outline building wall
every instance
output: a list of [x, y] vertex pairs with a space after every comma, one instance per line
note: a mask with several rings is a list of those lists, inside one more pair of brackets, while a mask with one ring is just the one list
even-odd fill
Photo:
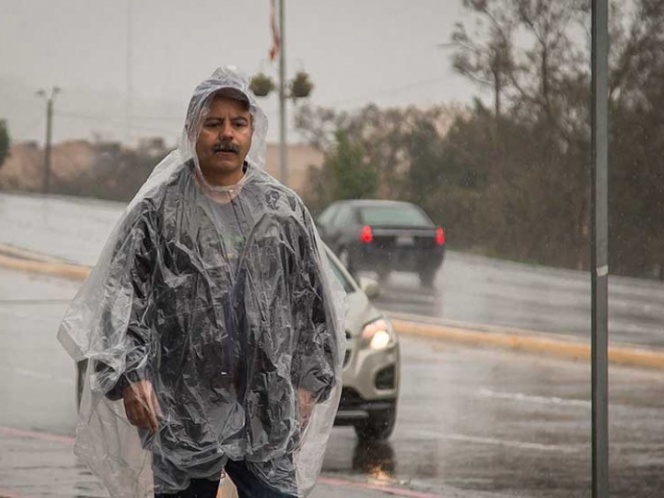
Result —
[[[318, 168], [322, 167], [324, 158], [321, 152], [309, 146], [300, 144], [293, 144], [288, 147], [287, 155], [288, 175], [288, 186], [302, 196], [307, 190], [307, 175], [308, 171], [311, 166]], [[267, 148], [266, 171], [277, 179], [281, 181], [279, 158], [279, 148], [278, 144], [268, 144]]]
[[41, 191], [44, 179], [44, 151], [38, 147], [36, 143], [31, 142], [11, 146], [8, 156], [0, 168], [0, 188], [8, 190]]

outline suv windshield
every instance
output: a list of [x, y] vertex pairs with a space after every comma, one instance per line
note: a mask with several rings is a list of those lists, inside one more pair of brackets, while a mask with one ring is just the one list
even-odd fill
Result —
[[371, 206], [363, 207], [360, 212], [360, 216], [362, 224], [379, 226], [404, 226], [429, 227], [433, 224], [424, 213], [412, 205], [405, 204], [403, 205], [377, 206]]

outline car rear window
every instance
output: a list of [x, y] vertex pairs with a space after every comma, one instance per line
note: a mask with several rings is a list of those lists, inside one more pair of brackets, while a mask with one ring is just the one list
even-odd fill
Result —
[[371, 206], [363, 207], [360, 212], [361, 223], [374, 226], [402, 226], [429, 227], [433, 225], [428, 217], [419, 209], [414, 206], [408, 205], [393, 205], [391, 206]]

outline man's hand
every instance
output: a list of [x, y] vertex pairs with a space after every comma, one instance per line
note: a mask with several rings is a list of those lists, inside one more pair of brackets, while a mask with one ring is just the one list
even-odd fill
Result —
[[125, 410], [128, 419], [131, 424], [137, 427], [149, 430], [151, 434], [158, 430], [158, 421], [157, 417], [162, 415], [155, 392], [150, 381], [144, 380], [129, 384], [123, 391], [123, 397]]
[[315, 404], [312, 394], [307, 390], [302, 388], [298, 388], [298, 400], [299, 412], [300, 424], [303, 430], [307, 427], [312, 412]]

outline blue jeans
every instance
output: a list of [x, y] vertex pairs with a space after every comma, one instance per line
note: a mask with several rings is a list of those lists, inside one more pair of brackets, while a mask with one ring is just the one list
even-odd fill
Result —
[[235, 461], [229, 460], [225, 467], [226, 474], [230, 477], [237, 489], [239, 498], [297, 498], [296, 495], [286, 494], [280, 491], [270, 488], [254, 475], [247, 467], [245, 461]]
[[[225, 467], [225, 471], [228, 476], [236, 486], [239, 498], [297, 498], [295, 495], [287, 494], [269, 487], [254, 475], [247, 467], [246, 463], [242, 461], [235, 461], [229, 460]], [[213, 481], [205, 479], [191, 479], [190, 486], [186, 489], [175, 494], [167, 494], [159, 493], [155, 494], [155, 498], [215, 498], [219, 487], [220, 481]]]
[[189, 487], [175, 494], [158, 493], [154, 494], [155, 498], [215, 498], [217, 494], [220, 482], [219, 480], [213, 481], [206, 479], [191, 479]]

